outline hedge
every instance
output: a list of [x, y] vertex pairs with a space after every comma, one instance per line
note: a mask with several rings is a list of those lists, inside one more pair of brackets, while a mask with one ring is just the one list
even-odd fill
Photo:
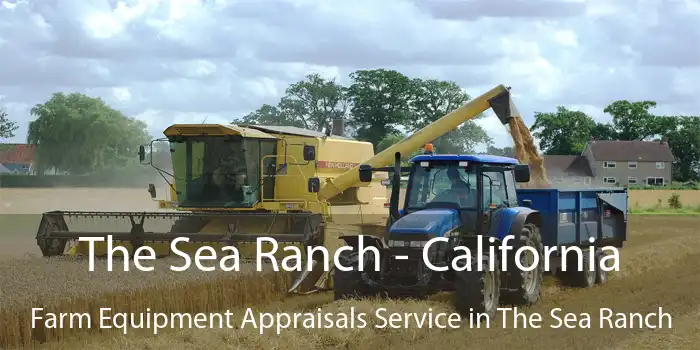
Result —
[[39, 176], [35, 175], [13, 174], [0, 174], [0, 188], [37, 188], [60, 187], [90, 187], [145, 188], [151, 183], [158, 183], [163, 181], [159, 174], [150, 171], [122, 171], [107, 173], [84, 175], [45, 175]]

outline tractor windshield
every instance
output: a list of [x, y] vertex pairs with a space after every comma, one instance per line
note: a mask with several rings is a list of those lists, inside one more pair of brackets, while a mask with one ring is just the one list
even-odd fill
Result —
[[184, 141], [171, 143], [173, 167], [175, 175], [175, 184], [178, 194], [178, 200], [182, 207], [211, 207], [244, 208], [251, 207], [259, 201], [260, 166], [261, 156], [275, 153], [275, 142], [256, 139], [251, 139], [207, 136], [209, 137], [186, 137]]
[[423, 209], [431, 203], [454, 203], [461, 209], [477, 209], [477, 180], [473, 168], [460, 167], [454, 162], [441, 163], [434, 163], [429, 167], [423, 167], [417, 164], [415, 166], [409, 183], [407, 209], [412, 210], [419, 209]]

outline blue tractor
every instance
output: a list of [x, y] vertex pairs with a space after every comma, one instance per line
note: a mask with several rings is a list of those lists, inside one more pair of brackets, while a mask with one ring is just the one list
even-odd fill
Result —
[[[410, 159], [410, 166], [401, 167], [401, 154], [396, 153], [394, 167], [376, 168], [366, 165], [359, 166], [361, 182], [372, 182], [373, 172], [384, 171], [393, 173], [389, 216], [384, 237], [362, 236], [341, 236], [351, 249], [341, 251], [339, 262], [348, 269], [334, 269], [334, 287], [335, 299], [375, 296], [402, 297], [423, 297], [440, 291], [453, 291], [456, 309], [463, 314], [476, 313], [493, 317], [500, 304], [529, 305], [539, 301], [544, 272], [543, 243], [551, 246], [572, 245], [583, 247], [598, 244], [621, 245], [626, 233], [626, 190], [609, 190], [516, 189], [516, 184], [530, 181], [530, 167], [511, 158], [487, 155], [446, 155], [426, 153]], [[606, 272], [601, 269], [569, 269], [568, 279], [584, 288], [607, 280]], [[530, 246], [518, 257], [522, 266], [533, 266], [534, 251], [539, 255], [538, 264], [528, 272], [517, 267], [514, 252], [522, 246]], [[398, 208], [401, 173], [409, 173], [403, 209]], [[568, 213], [580, 219], [577, 225], [558, 221]], [[501, 261], [502, 253], [498, 247], [505, 239], [511, 248], [505, 255], [507, 261]], [[597, 261], [604, 255], [594, 246]], [[372, 253], [366, 247], [375, 247], [379, 254]], [[556, 270], [562, 264], [555, 262], [551, 267]], [[597, 243], [590, 243], [590, 237], [597, 238]], [[587, 264], [588, 255], [584, 254], [583, 263]]]

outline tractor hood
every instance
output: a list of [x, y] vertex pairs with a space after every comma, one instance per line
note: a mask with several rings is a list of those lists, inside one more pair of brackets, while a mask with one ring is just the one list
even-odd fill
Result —
[[391, 226], [389, 233], [393, 235], [428, 235], [434, 237], [441, 237], [450, 230], [460, 225], [459, 211], [451, 209], [427, 209], [408, 214], [402, 217]]

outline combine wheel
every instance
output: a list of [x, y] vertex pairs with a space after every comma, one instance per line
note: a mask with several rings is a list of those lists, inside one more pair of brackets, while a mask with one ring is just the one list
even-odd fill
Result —
[[[471, 266], [458, 266], [462, 271], [455, 271], [455, 304], [456, 308], [462, 315], [467, 316], [474, 313], [479, 321], [482, 314], [488, 315], [489, 319], [493, 319], [499, 306], [500, 294], [500, 265], [497, 254], [493, 256], [495, 270], [491, 271], [489, 267], [490, 256], [487, 252], [480, 256], [475, 250], [471, 257]], [[483, 270], [479, 272], [479, 259], [481, 259], [483, 264]], [[466, 264], [462, 259], [459, 263]]]
[[[538, 264], [536, 268], [530, 271], [523, 271], [514, 264], [512, 265], [509, 286], [515, 286], [518, 290], [504, 293], [504, 299], [509, 303], [520, 305], [531, 305], [539, 301], [544, 271], [544, 251], [539, 228], [533, 224], [529, 223], [525, 225], [519, 238], [520, 242], [519, 247], [530, 246], [537, 252]], [[527, 267], [531, 266], [536, 258], [532, 252], [528, 249], [523, 251], [520, 257], [522, 267]]]
[[606, 254], [601, 248], [597, 248], [596, 251], [596, 274], [595, 283], [598, 284], [603, 284], [607, 282], [608, 280], [608, 276], [609, 272], [602, 269], [600, 267], [602, 264], [602, 260], [606, 255]]
[[[359, 269], [359, 260], [360, 256], [358, 252], [354, 250], [350, 251], [344, 250], [339, 255], [339, 262], [344, 267], [352, 267], [351, 271], [343, 271], [337, 268], [333, 268], [333, 278], [334, 300], [361, 298], [369, 295], [371, 292], [369, 288], [364, 282], [362, 277], [362, 273]], [[365, 261], [364, 268], [373, 268], [373, 263]]]
[[56, 230], [69, 231], [66, 222], [60, 214], [49, 213], [43, 215], [40, 223], [38, 232], [36, 237], [38, 245], [44, 257], [51, 257], [64, 255], [69, 248], [70, 248], [68, 239], [58, 238], [51, 238], [48, 233]]

